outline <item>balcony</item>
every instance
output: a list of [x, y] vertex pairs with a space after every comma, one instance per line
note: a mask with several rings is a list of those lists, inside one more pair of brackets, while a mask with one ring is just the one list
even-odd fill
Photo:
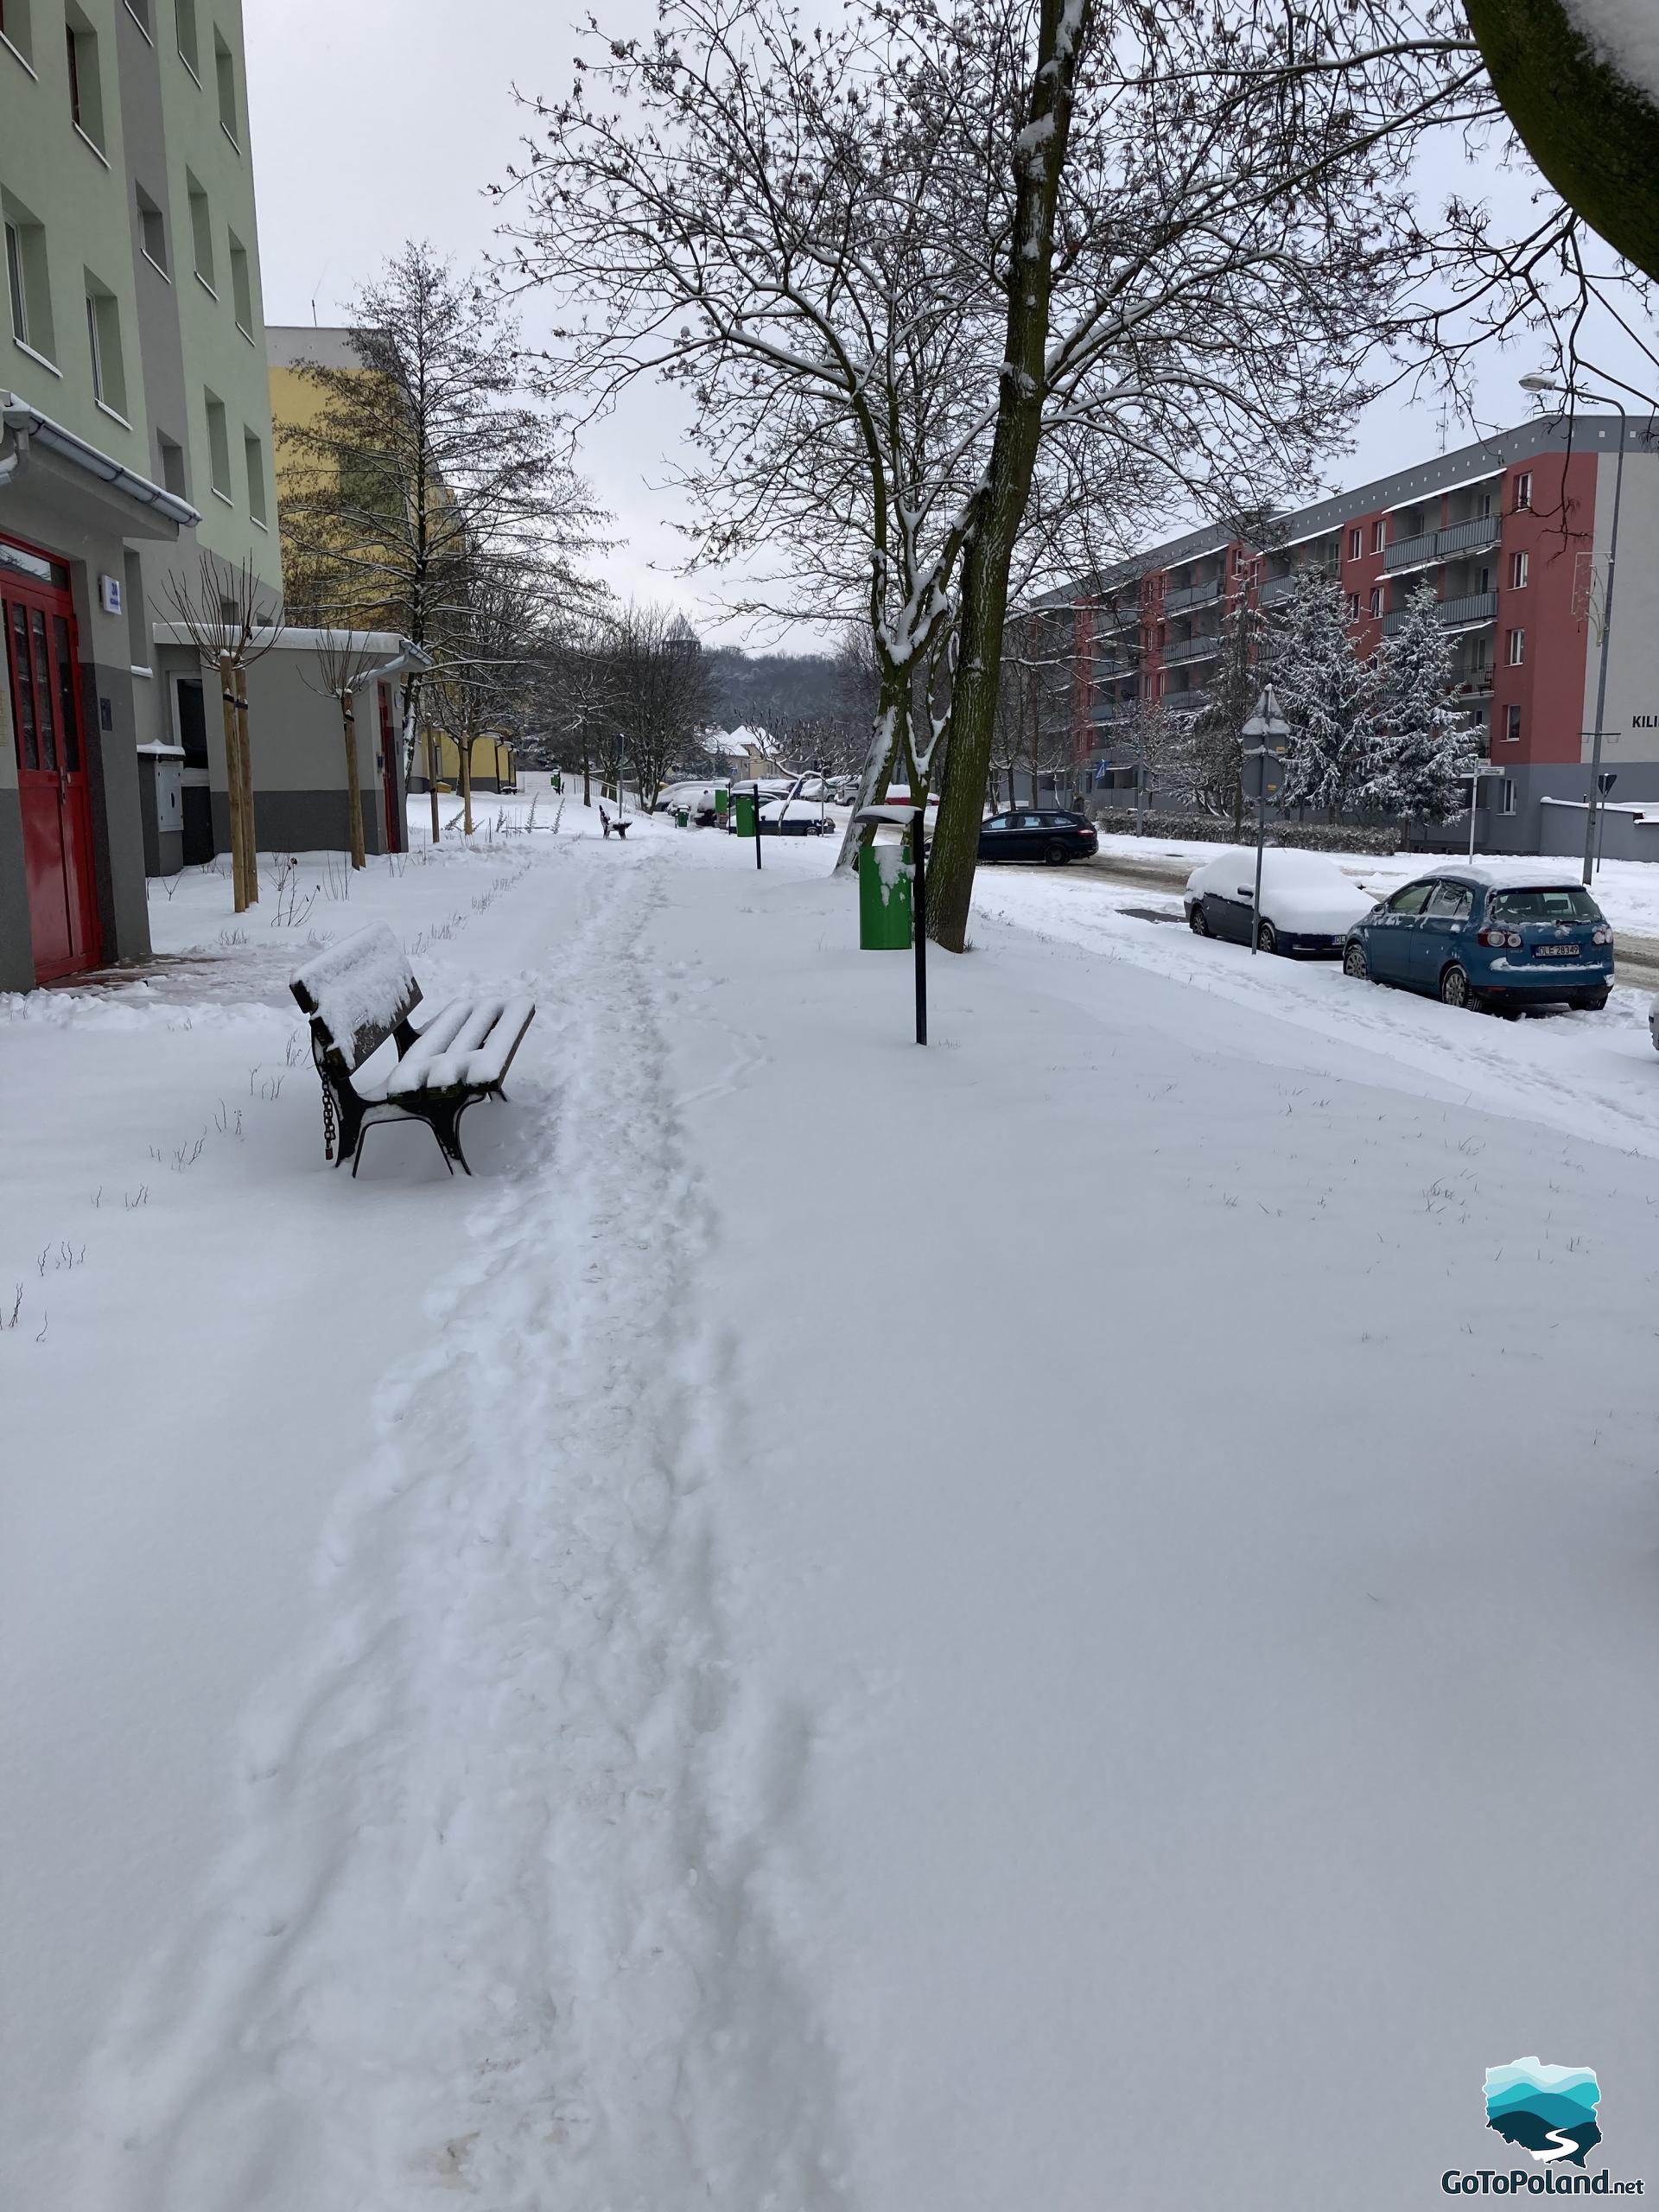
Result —
[[1391, 574], [1434, 564], [1446, 559], [1497, 545], [1501, 533], [1501, 516], [1476, 518], [1433, 531], [1394, 542], [1384, 550], [1384, 572]]
[[1258, 602], [1262, 605], [1270, 605], [1289, 595], [1303, 578], [1326, 584], [1337, 582], [1338, 572], [1336, 566], [1310, 563], [1306, 567], [1294, 569], [1284, 575], [1265, 580], [1259, 588]]
[[1166, 592], [1162, 603], [1165, 613], [1172, 613], [1214, 603], [1221, 595], [1222, 585], [1219, 578]]
[[[1459, 628], [1474, 626], [1496, 620], [1497, 598], [1495, 591], [1466, 595], [1440, 601], [1436, 610], [1443, 626]], [[1383, 620], [1384, 633], [1389, 636], [1396, 633], [1407, 620], [1407, 610], [1400, 609], [1386, 614]]]
[[1169, 641], [1162, 649], [1161, 660], [1166, 667], [1216, 657], [1222, 646], [1219, 633]]
[[1438, 544], [1439, 531], [1433, 531], [1396, 541], [1385, 548], [1384, 568], [1386, 574], [1432, 564], [1444, 556]]
[[1435, 534], [1441, 556], [1467, 553], [1496, 546], [1501, 538], [1501, 516], [1495, 515], [1477, 518], [1445, 528]]

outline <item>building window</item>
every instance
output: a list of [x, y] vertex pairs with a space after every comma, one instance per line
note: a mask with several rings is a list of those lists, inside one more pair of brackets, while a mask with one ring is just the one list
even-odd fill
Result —
[[0, 0], [0, 37], [27, 66], [32, 61], [32, 42], [30, 34], [29, 0]]
[[129, 631], [130, 661], [133, 672], [150, 671], [150, 650], [147, 609], [141, 556], [135, 549], [127, 548], [124, 554], [124, 608]]
[[168, 275], [168, 263], [165, 224], [162, 211], [141, 186], [135, 186], [143, 253], [162, 276]]
[[175, 0], [175, 21], [177, 48], [180, 57], [192, 74], [200, 83], [200, 65], [195, 0]]
[[1385, 588], [1380, 584], [1372, 588], [1370, 597], [1370, 613], [1373, 620], [1380, 619], [1383, 615]]
[[226, 411], [224, 403], [209, 390], [205, 394], [210, 460], [210, 483], [214, 493], [228, 502], [232, 494], [230, 455]]
[[1500, 782], [1500, 812], [1507, 817], [1516, 813], [1516, 786], [1513, 779], [1504, 778]]
[[1519, 743], [1522, 734], [1522, 708], [1516, 704], [1511, 704], [1506, 708], [1505, 717], [1504, 741], [1510, 743]]
[[1347, 596], [1347, 616], [1351, 622], [1357, 622], [1360, 617], [1361, 605], [1360, 597], [1357, 593], [1350, 593]]
[[167, 491], [181, 498], [188, 497], [184, 451], [182, 446], [158, 430], [157, 447], [162, 483]]
[[94, 397], [102, 409], [124, 419], [127, 412], [118, 307], [116, 297], [88, 272], [86, 276], [86, 318]]
[[1511, 588], [1522, 588], [1527, 585], [1529, 579], [1529, 557], [1528, 552], [1520, 550], [1511, 556], [1510, 582]]
[[249, 512], [254, 520], [262, 525], [267, 523], [264, 452], [262, 440], [252, 430], [245, 430], [245, 458], [248, 485]]
[[70, 111], [74, 126], [101, 156], [104, 152], [105, 137], [98, 41], [92, 24], [73, 4], [66, 9], [66, 41]]
[[1357, 560], [1362, 556], [1363, 548], [1363, 531], [1361, 527], [1356, 526], [1351, 530], [1349, 543], [1349, 556], [1351, 560]]
[[54, 352], [44, 228], [9, 200], [3, 208], [8, 285], [13, 331], [16, 341], [38, 358], [50, 362]]
[[234, 317], [238, 327], [245, 337], [252, 339], [253, 323], [249, 254], [233, 233], [229, 233], [229, 251]]
[[1372, 539], [1372, 554], [1380, 554], [1385, 550], [1387, 525], [1385, 519], [1379, 519], [1373, 524]]
[[1530, 510], [1532, 504], [1532, 491], [1533, 479], [1531, 471], [1519, 473], [1516, 480], [1515, 493], [1515, 504], [1516, 511]]
[[215, 297], [213, 245], [210, 205], [205, 190], [193, 175], [187, 171], [187, 187], [192, 232], [194, 271], [199, 279]]
[[216, 29], [214, 34], [214, 50], [219, 112], [221, 127], [227, 139], [239, 149], [234, 60], [230, 48]]
[[1507, 658], [1509, 664], [1515, 666], [1522, 665], [1524, 661], [1524, 629], [1510, 629], [1507, 634]]

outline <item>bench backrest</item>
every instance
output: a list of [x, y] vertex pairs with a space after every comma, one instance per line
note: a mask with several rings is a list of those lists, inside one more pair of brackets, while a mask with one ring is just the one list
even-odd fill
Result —
[[[397, 939], [389, 927], [379, 924], [359, 932], [308, 963], [292, 979], [290, 988], [300, 1007], [326, 1034], [326, 1046], [339, 1056], [348, 1073], [355, 1071], [388, 1037], [405, 1028], [410, 1014], [423, 995]], [[399, 1036], [400, 1050], [407, 1048], [412, 1036]]]

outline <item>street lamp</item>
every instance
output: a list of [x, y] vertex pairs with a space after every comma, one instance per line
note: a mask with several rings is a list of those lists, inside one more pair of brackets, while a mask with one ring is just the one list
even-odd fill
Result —
[[[1619, 415], [1620, 429], [1606, 578], [1602, 610], [1602, 630], [1582, 880], [1586, 889], [1592, 882], [1597, 842], [1598, 816], [1602, 796], [1600, 774], [1612, 606], [1628, 421], [1627, 413], [1620, 403], [1601, 395], [1585, 395], [1612, 406]], [[1520, 387], [1529, 393], [1553, 393], [1570, 399], [1580, 396], [1573, 386], [1560, 385], [1536, 372], [1519, 378]]]
[[1261, 897], [1265, 827], [1265, 804], [1268, 760], [1277, 757], [1277, 745], [1290, 735], [1290, 727], [1281, 714], [1274, 686], [1268, 683], [1260, 694], [1254, 714], [1243, 726], [1241, 735], [1259, 741], [1254, 747], [1245, 748], [1244, 757], [1257, 762], [1257, 837], [1252, 913], [1251, 950], [1253, 957], [1258, 950], [1261, 929]]

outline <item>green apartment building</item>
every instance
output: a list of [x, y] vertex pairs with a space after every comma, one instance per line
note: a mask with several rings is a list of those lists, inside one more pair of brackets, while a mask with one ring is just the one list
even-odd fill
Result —
[[171, 613], [169, 577], [196, 582], [201, 555], [252, 573], [276, 604], [281, 572], [239, 0], [0, 0], [0, 213], [3, 218], [5, 289], [0, 306], [0, 605], [6, 643], [0, 693], [0, 988], [16, 988], [149, 951], [143, 877], [190, 849], [214, 850], [213, 791], [224, 768], [194, 653], [156, 641]]

